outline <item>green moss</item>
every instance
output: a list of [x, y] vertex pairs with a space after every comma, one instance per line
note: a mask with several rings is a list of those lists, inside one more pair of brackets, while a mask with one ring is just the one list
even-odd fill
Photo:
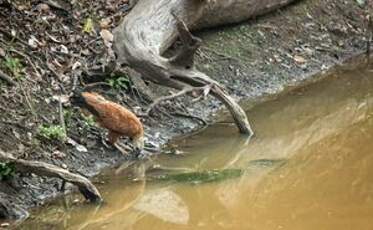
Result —
[[23, 64], [22, 64], [20, 59], [11, 57], [5, 57], [5, 59], [3, 63], [3, 66], [7, 68], [12, 74], [15, 79], [20, 79], [24, 74], [24, 68]]
[[38, 135], [45, 138], [49, 140], [57, 140], [61, 141], [65, 140], [66, 137], [66, 133], [64, 128], [59, 125], [43, 125], [39, 127], [38, 131]]

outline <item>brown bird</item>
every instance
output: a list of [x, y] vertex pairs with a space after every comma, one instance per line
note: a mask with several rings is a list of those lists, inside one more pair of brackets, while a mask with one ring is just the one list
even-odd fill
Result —
[[143, 126], [141, 122], [137, 116], [122, 106], [118, 104], [111, 101], [107, 100], [99, 94], [90, 92], [80, 92], [74, 94], [70, 99], [72, 104], [80, 107], [84, 110], [89, 111], [95, 118], [97, 123], [102, 127], [108, 129], [108, 136], [109, 142], [113, 145], [120, 151], [124, 154], [126, 154], [125, 150], [117, 144], [118, 139], [123, 136], [129, 137], [131, 140], [135, 148], [135, 150], [140, 151], [144, 148], [144, 133]]

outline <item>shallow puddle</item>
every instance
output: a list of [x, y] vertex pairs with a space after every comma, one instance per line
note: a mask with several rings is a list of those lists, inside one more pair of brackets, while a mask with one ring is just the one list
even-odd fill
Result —
[[74, 195], [53, 203], [34, 213], [31, 219], [19, 226], [20, 229], [134, 229], [142, 230], [177, 229], [249, 229], [266, 230], [270, 229], [307, 230], [337, 229], [341, 230], [354, 229], [373, 229], [373, 72], [354, 70], [336, 74], [319, 83], [293, 92], [276, 100], [259, 105], [248, 113], [257, 135], [250, 142], [236, 133], [235, 126], [228, 124], [217, 124], [196, 135], [176, 143], [177, 154], [164, 154], [152, 160], [151, 164], [159, 165], [161, 169], [148, 170], [143, 181], [144, 164], [137, 163], [129, 169], [118, 169], [99, 178], [106, 183], [98, 186], [106, 202], [100, 207], [73, 201], [80, 196]]

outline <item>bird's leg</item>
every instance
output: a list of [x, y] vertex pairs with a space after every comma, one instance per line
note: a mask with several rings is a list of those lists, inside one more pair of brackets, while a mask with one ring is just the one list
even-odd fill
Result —
[[66, 188], [66, 180], [62, 180], [61, 186], [59, 190], [61, 192], [65, 192]]
[[120, 145], [117, 143], [112, 144], [114, 145], [116, 149], [120, 151], [123, 155], [129, 155], [127, 151]]
[[110, 130], [109, 129], [108, 138], [110, 143], [124, 155], [128, 155], [128, 153], [124, 147], [122, 145], [118, 144], [118, 140], [121, 135], [122, 134], [116, 133], [118, 132], [114, 132]]
[[117, 141], [117, 145], [118, 145], [127, 151], [131, 151], [134, 150], [130, 147], [122, 143], [118, 143]]
[[109, 149], [113, 147], [111, 147], [109, 146], [106, 140], [106, 135], [103, 135], [102, 132], [100, 136], [101, 142], [105, 147]]

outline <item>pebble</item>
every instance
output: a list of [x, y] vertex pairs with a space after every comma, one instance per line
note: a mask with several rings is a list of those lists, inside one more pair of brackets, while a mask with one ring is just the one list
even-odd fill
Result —
[[10, 224], [8, 223], [2, 223], [0, 226], [2, 228], [6, 228], [10, 226]]
[[38, 4], [36, 8], [37, 8], [38, 11], [47, 12], [50, 10], [50, 9], [49, 5], [48, 5], [44, 3], [39, 3], [41, 4]]

